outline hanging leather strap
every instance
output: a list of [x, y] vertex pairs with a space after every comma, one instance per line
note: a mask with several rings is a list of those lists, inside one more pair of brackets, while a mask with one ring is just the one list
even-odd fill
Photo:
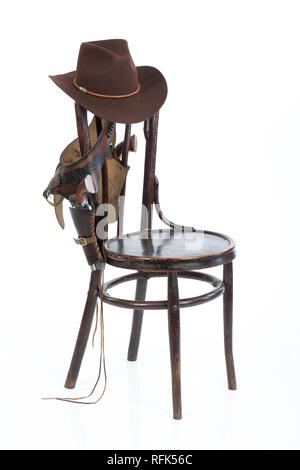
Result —
[[[94, 346], [94, 340], [97, 329], [98, 322], [100, 321], [100, 348], [99, 369], [97, 378], [94, 386], [89, 394], [85, 396], [75, 397], [60, 397], [42, 398], [42, 400], [54, 400], [77, 404], [82, 404], [86, 405], [97, 404], [102, 398], [105, 392], [107, 385], [107, 376], [105, 360], [104, 339], [104, 329], [103, 306], [103, 299], [104, 277], [104, 273], [102, 270], [101, 277], [101, 285], [98, 294], [100, 301], [100, 313], [97, 305], [96, 312], [96, 324], [94, 333], [93, 338], [93, 348]], [[104, 383], [102, 391], [99, 396], [95, 399], [90, 401], [81, 401], [91, 398], [95, 391], [100, 381], [102, 370], [104, 374]]]
[[73, 239], [76, 244], [80, 246], [85, 246], [92, 243], [97, 243], [97, 239], [95, 235], [93, 235], [89, 237], [80, 237], [76, 239], [76, 238]]

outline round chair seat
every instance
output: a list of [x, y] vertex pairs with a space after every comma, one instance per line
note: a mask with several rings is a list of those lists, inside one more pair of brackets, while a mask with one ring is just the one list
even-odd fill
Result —
[[199, 269], [207, 267], [211, 267], [230, 262], [235, 256], [235, 245], [232, 239], [222, 234], [213, 232], [196, 230], [181, 231], [164, 229], [165, 230], [153, 230], [137, 232], [110, 239], [105, 243], [104, 248], [107, 263], [112, 265], [129, 269], [144, 271], [178, 271], [190, 269]]

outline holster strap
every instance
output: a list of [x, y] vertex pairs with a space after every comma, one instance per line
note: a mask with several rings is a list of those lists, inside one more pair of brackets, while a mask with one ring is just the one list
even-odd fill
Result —
[[97, 243], [97, 239], [95, 235], [90, 236], [92, 237], [80, 237], [77, 239], [74, 238], [74, 241], [77, 245], [82, 246], [82, 247], [92, 243]]

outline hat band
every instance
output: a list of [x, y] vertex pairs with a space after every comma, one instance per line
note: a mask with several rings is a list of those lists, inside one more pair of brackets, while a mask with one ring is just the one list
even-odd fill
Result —
[[83, 87], [78, 85], [74, 78], [74, 86], [83, 93], [98, 97], [109, 98], [124, 98], [132, 96], [136, 94], [140, 91], [140, 83], [138, 86], [137, 90], [127, 94], [117, 95], [110, 95], [100, 94], [90, 91]]

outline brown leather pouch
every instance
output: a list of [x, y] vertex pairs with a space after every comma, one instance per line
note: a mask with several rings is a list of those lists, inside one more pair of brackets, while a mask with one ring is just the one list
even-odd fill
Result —
[[[119, 199], [120, 193], [124, 185], [127, 175], [129, 167], [127, 166], [123, 166], [119, 159], [116, 156], [114, 152], [114, 148], [116, 137], [115, 131], [114, 133], [110, 153], [106, 161], [107, 162], [108, 182], [108, 204], [112, 205], [114, 210], [111, 210], [108, 214], [108, 222], [112, 223], [116, 221], [118, 217], [119, 207]], [[60, 156], [60, 166], [72, 164], [81, 159], [78, 137], [67, 146]], [[89, 131], [91, 142], [91, 148], [95, 145], [97, 139], [97, 135], [95, 118], [94, 117], [89, 126]], [[62, 206], [55, 210], [57, 217], [61, 226], [64, 226], [62, 211]], [[98, 204], [102, 204], [102, 178], [100, 178], [98, 194]]]
[[89, 265], [96, 265], [100, 263], [104, 263], [102, 255], [100, 251], [96, 235], [95, 224], [95, 212], [86, 208], [70, 208], [71, 215], [76, 229], [78, 234], [78, 239], [74, 241], [83, 248], [87, 261]]
[[[114, 223], [118, 219], [119, 213], [119, 198], [120, 194], [125, 182], [127, 175], [129, 167], [123, 166], [117, 157], [110, 155], [106, 161], [107, 165], [108, 179], [108, 204], [113, 205], [112, 210], [108, 212], [108, 223]], [[99, 189], [98, 194], [98, 203], [101, 204], [102, 202], [102, 179], [100, 179]]]

